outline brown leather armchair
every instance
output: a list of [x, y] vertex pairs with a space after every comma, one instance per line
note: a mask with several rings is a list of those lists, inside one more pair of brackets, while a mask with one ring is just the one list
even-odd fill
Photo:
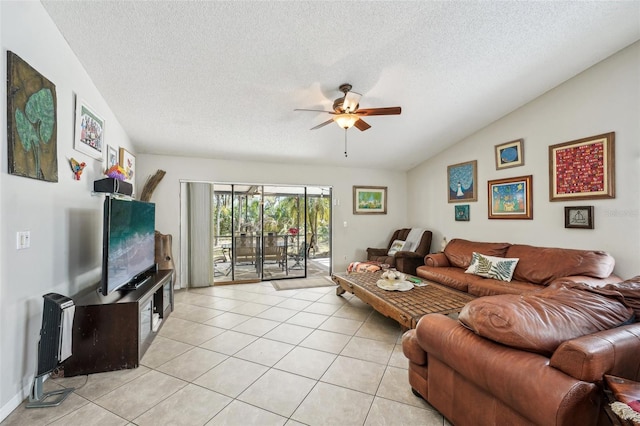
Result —
[[387, 248], [367, 248], [367, 260], [372, 261], [376, 261], [395, 267], [398, 271], [416, 276], [416, 268], [424, 264], [424, 259], [430, 250], [432, 235], [431, 231], [425, 230], [417, 247], [412, 251], [398, 251], [392, 256], [388, 255], [389, 250], [395, 240], [400, 240], [405, 241], [412, 228], [403, 228], [395, 231], [390, 240]]

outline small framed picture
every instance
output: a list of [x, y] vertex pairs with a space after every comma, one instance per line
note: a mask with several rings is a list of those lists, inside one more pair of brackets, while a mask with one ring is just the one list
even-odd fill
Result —
[[135, 156], [128, 152], [126, 149], [121, 147], [119, 150], [119, 164], [124, 170], [125, 178], [124, 180], [132, 184], [135, 189]]
[[375, 186], [353, 186], [353, 214], [387, 214], [387, 187]]
[[118, 164], [118, 153], [115, 147], [108, 145], [106, 150], [107, 154], [106, 159], [106, 165], [105, 169], [107, 170], [112, 167]]
[[524, 160], [523, 139], [520, 139], [501, 144], [495, 146], [495, 150], [496, 170], [498, 170], [525, 165], [524, 164]]
[[469, 221], [470, 219], [469, 213], [470, 209], [470, 205], [466, 204], [464, 205], [455, 205], [455, 221]]
[[571, 228], [594, 229], [594, 216], [593, 214], [594, 210], [594, 206], [573, 206], [571, 207], [564, 207], [565, 228]]
[[97, 114], [83, 99], [76, 97], [76, 104], [75, 130], [74, 141], [74, 149], [88, 155], [96, 160], [103, 161], [104, 134], [105, 128], [105, 120]]

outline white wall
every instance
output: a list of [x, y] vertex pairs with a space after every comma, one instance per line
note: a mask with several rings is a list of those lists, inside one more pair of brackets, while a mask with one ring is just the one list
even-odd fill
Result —
[[[0, 420], [7, 416], [28, 394], [35, 371], [43, 301], [42, 295], [53, 292], [71, 296], [86, 287], [95, 285], [100, 277], [102, 210], [103, 196], [91, 196], [93, 180], [102, 177], [103, 164], [73, 149], [75, 92], [105, 118], [106, 142], [132, 149], [128, 138], [96, 88], [39, 2], [11, 2], [1, 1], [0, 6], [0, 42], [2, 49], [0, 80], [6, 81], [6, 51], [11, 50], [56, 85], [57, 107], [58, 184], [8, 175], [7, 158], [7, 132], [4, 118], [0, 154], [0, 343]], [[31, 249], [16, 251], [16, 231], [31, 231]], [[87, 166], [80, 181], [74, 181], [69, 162], [70, 157], [86, 162]], [[1, 117], [7, 117], [6, 102], [6, 84], [2, 83], [0, 87]]]
[[[554, 247], [597, 249], [609, 252], [616, 260], [615, 272], [625, 279], [640, 274], [638, 263], [640, 256], [640, 101], [640, 41], [582, 73], [408, 172], [408, 218], [411, 223], [422, 225], [437, 232], [432, 249], [439, 249], [442, 237], [489, 241], [502, 241]], [[615, 159], [616, 199], [549, 202], [549, 175], [548, 146], [608, 132], [615, 131]], [[533, 175], [533, 220], [488, 220], [487, 180]], [[470, 222], [458, 222], [454, 221], [454, 204], [447, 203], [447, 165], [471, 160], [478, 160], [478, 201], [470, 203]], [[520, 138], [524, 138], [525, 166], [497, 171], [495, 166], [494, 145]], [[564, 229], [564, 206], [593, 205], [595, 212], [595, 230]]]
[[[248, 162], [242, 162], [142, 154], [136, 158], [137, 172], [137, 192], [141, 192], [145, 180], [159, 169], [166, 171], [166, 175], [155, 190], [151, 201], [156, 203], [156, 230], [173, 236], [172, 253], [178, 270], [180, 266], [180, 180], [189, 180], [215, 182], [275, 184], [301, 184], [333, 187], [333, 198], [338, 205], [333, 205], [333, 267], [335, 271], [344, 270], [350, 261], [366, 259], [366, 247], [385, 247], [393, 231], [398, 228], [409, 226], [406, 220], [406, 173], [369, 169]], [[388, 215], [353, 215], [352, 200], [352, 185], [388, 186]]]

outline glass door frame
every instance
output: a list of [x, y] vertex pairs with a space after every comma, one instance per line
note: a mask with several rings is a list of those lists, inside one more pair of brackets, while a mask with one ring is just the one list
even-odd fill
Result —
[[[332, 232], [331, 220], [332, 212], [332, 187], [325, 185], [292, 185], [258, 184], [221, 183], [213, 182], [213, 205], [216, 193], [228, 193], [231, 210], [230, 237], [221, 235], [219, 219], [212, 215], [213, 227], [212, 246], [215, 253], [222, 238], [231, 238], [230, 243], [225, 244], [226, 255], [220, 261], [228, 261], [228, 266], [218, 268], [214, 261], [213, 285], [217, 285], [281, 279], [306, 278], [308, 274], [308, 256], [310, 252], [307, 248], [311, 242], [307, 240], [310, 233], [308, 211], [310, 197], [315, 196], [326, 199], [325, 206], [328, 206], [328, 220], [323, 221], [329, 243], [322, 246], [327, 248], [329, 275], [331, 270]], [[271, 193], [276, 197], [284, 197], [293, 194], [297, 197], [297, 218], [292, 222], [293, 226], [285, 230], [280, 223], [277, 228], [269, 228], [266, 224], [268, 218], [265, 214], [266, 202]], [[256, 274], [245, 280], [240, 277], [241, 270], [237, 262], [236, 235], [241, 231], [250, 235], [255, 242], [255, 262]], [[253, 187], [252, 193], [260, 195], [258, 216], [260, 224], [253, 224], [251, 230], [239, 228], [241, 210], [236, 213], [236, 201], [239, 194], [246, 194]], [[278, 238], [283, 237], [286, 250], [283, 255], [284, 267], [278, 261], [274, 264], [283, 272], [269, 276], [264, 272], [268, 269], [273, 270], [274, 265], [268, 257], [266, 243], [271, 233]], [[296, 262], [302, 269], [291, 267], [290, 261]], [[290, 242], [295, 241], [296, 251], [291, 250]], [[298, 231], [296, 236], [292, 236], [291, 231], [295, 227]], [[213, 209], [216, 213], [220, 205], [214, 204]], [[315, 242], [317, 243], [321, 235], [315, 235]], [[301, 274], [291, 274], [292, 271], [301, 271]], [[249, 207], [245, 198], [245, 209]], [[245, 215], [249, 212], [245, 210]]]

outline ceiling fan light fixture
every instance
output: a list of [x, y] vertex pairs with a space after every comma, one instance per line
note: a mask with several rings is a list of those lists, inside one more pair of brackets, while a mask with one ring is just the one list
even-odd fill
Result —
[[346, 130], [347, 129], [351, 128], [359, 118], [358, 115], [354, 114], [344, 113], [346, 114], [339, 114], [334, 117], [334, 121], [342, 128]]
[[344, 97], [342, 104], [342, 108], [345, 113], [351, 113], [355, 112], [358, 108], [359, 104], [359, 100], [361, 96], [360, 94], [353, 92], [347, 92]]

